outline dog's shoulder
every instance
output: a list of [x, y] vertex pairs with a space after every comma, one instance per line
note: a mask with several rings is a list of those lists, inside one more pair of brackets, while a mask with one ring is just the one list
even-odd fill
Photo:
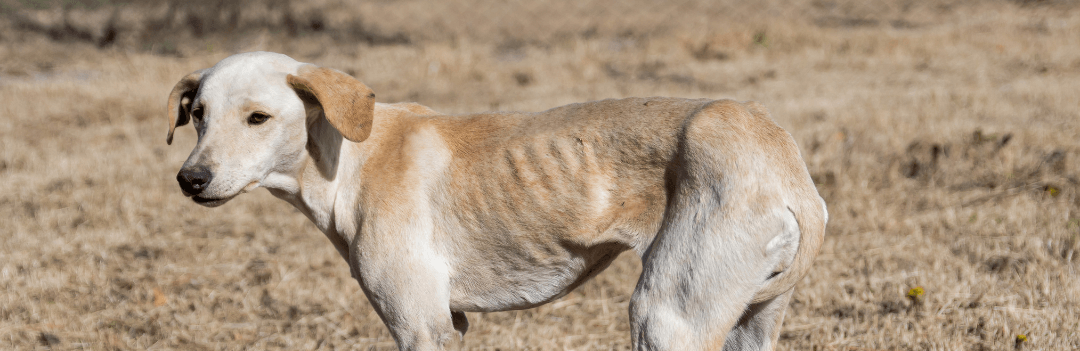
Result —
[[401, 102], [399, 103], [375, 103], [375, 123], [377, 124], [375, 137], [382, 149], [392, 148], [393, 145], [382, 145], [388, 142], [392, 144], [394, 141], [415, 133], [425, 125], [429, 124], [433, 117], [443, 115], [427, 106], [412, 102]]
[[413, 102], [401, 102], [397, 103], [376, 103], [376, 114], [383, 116], [393, 116], [397, 117], [414, 116], [427, 116], [440, 115], [442, 114], [426, 106]]

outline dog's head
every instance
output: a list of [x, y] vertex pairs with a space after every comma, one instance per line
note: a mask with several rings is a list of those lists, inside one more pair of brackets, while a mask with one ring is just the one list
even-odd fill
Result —
[[199, 141], [176, 177], [181, 189], [197, 203], [211, 207], [221, 205], [241, 193], [260, 187], [286, 190], [298, 187], [296, 176], [304, 165], [309, 126], [324, 118], [345, 138], [355, 142], [363, 141], [371, 132], [375, 96], [368, 87], [346, 74], [333, 70], [299, 62], [278, 53], [254, 52], [230, 56], [210, 68], [196, 71], [182, 78], [169, 94], [168, 109], [170, 126], [167, 141], [171, 145], [175, 128], [193, 122]]

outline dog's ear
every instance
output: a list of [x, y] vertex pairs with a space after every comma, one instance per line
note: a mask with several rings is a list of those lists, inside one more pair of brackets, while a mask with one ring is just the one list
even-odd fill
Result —
[[171, 92], [168, 99], [169, 129], [167, 140], [167, 144], [171, 145], [174, 133], [176, 127], [186, 125], [189, 121], [190, 108], [198, 90], [203, 74], [207, 70], [203, 69], [191, 73], [182, 78], [174, 87]]
[[375, 104], [374, 99], [375, 95], [370, 88], [347, 74], [334, 70], [308, 64], [300, 67], [295, 75], [287, 75], [287, 82], [302, 98], [306, 95], [312, 96], [322, 108], [325, 116], [330, 123], [347, 139], [354, 142], [360, 142], [368, 138], [371, 132]]

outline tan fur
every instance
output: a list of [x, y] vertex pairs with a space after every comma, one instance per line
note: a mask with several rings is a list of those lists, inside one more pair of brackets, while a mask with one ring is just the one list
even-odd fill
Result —
[[[823, 239], [827, 214], [791, 136], [772, 121], [761, 104], [722, 100], [663, 98], [633, 98], [572, 104], [541, 112], [443, 115], [419, 104], [371, 104], [367, 87], [340, 72], [297, 63], [297, 72], [263, 84], [289, 84], [300, 98], [279, 96], [289, 90], [266, 90], [267, 99], [256, 93], [234, 107], [222, 107], [199, 128], [212, 137], [202, 138], [185, 167], [226, 167], [248, 161], [238, 156], [254, 144], [278, 145], [281, 149], [251, 156], [275, 167], [269, 175], [241, 176], [213, 173], [226, 184], [260, 184], [304, 211], [334, 243], [402, 349], [439, 349], [454, 329], [463, 334], [467, 326], [463, 312], [529, 308], [560, 298], [605, 268], [621, 252], [632, 249], [642, 257], [644, 269], [630, 306], [635, 348], [645, 350], [723, 349], [772, 349], [794, 284], [808, 271]], [[291, 61], [264, 53], [245, 56], [217, 66], [209, 79], [267, 61]], [[219, 122], [254, 109], [276, 116], [263, 126]], [[235, 192], [209, 186], [207, 196], [215, 206], [235, 196]], [[241, 146], [225, 137], [231, 132], [250, 136]], [[198, 95], [208, 105], [226, 89]], [[309, 91], [319, 103], [300, 102]]]
[[309, 65], [300, 67], [296, 75], [287, 75], [287, 82], [295, 89], [307, 91], [311, 93], [318, 99], [329, 122], [336, 127], [343, 136], [351, 141], [360, 142], [367, 138], [371, 131], [372, 120], [373, 116], [375, 95], [370, 88], [344, 73], [335, 70]]

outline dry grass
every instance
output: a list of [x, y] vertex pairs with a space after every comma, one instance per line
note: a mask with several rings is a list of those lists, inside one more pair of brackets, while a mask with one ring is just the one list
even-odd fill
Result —
[[[173, 8], [141, 0], [126, 3], [4, 0], [0, 2], [0, 254], [0, 349], [391, 349], [394, 343], [332, 247], [301, 214], [263, 191], [242, 197], [219, 209], [204, 209], [183, 198], [172, 178], [196, 140], [190, 128], [178, 132], [178, 145], [165, 147], [165, 96], [178, 77], [236, 52], [263, 48], [351, 72], [377, 91], [382, 101], [417, 101], [441, 111], [539, 110], [570, 102], [613, 97], [659, 95], [762, 101], [800, 143], [806, 162], [830, 208], [829, 234], [814, 268], [798, 287], [781, 338], [781, 350], [1080, 350], [1080, 83], [1080, 14], [1073, 1], [835, 1], [757, 2], [752, 4], [632, 1], [619, 3], [510, 1], [487, 5], [425, 0], [368, 3], [257, 1], [219, 7], [211, 0]], [[625, 255], [603, 274], [558, 302], [531, 310], [468, 315], [473, 325], [461, 349], [627, 349], [629, 340], [626, 306], [640, 267], [635, 258]], [[925, 291], [919, 298], [906, 297], [914, 286]]]

